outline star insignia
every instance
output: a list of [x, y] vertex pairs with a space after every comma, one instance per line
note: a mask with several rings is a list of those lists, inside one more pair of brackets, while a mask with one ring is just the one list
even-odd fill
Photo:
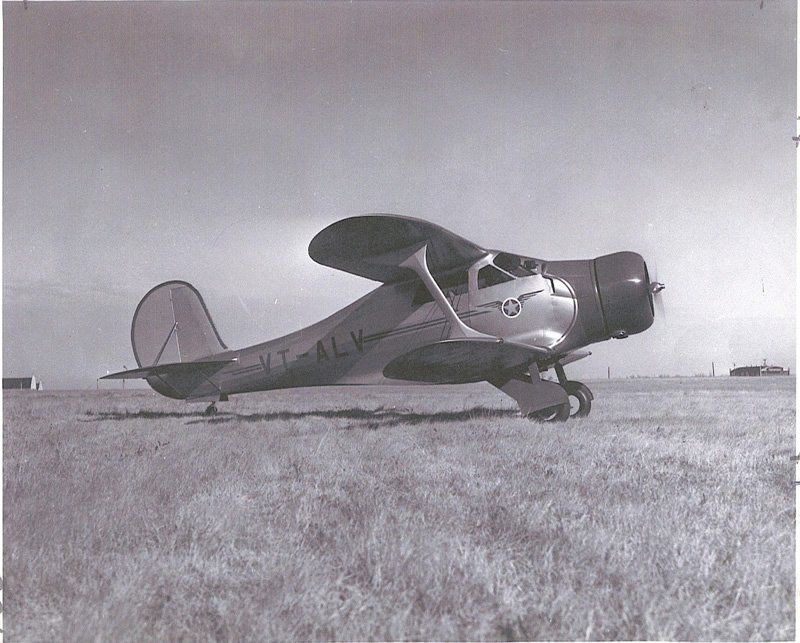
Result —
[[[521, 295], [516, 299], [520, 304], [524, 304], [527, 300], [544, 291], [544, 289], [540, 289], [538, 290], [529, 292]], [[500, 300], [489, 302], [483, 304], [479, 304], [478, 307], [483, 307], [492, 308], [500, 310], [505, 302]]]
[[522, 309], [522, 305], [518, 299], [512, 297], [507, 299], [503, 302], [501, 310], [506, 317], [513, 318], [519, 315]]

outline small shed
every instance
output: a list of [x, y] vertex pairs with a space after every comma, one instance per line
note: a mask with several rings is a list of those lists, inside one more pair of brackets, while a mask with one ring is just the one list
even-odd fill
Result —
[[3, 390], [42, 390], [42, 384], [34, 375], [27, 377], [3, 377]]

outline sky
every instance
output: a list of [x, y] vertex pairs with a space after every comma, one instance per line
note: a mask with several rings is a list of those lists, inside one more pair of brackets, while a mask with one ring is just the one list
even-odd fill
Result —
[[769, 0], [761, 2], [387, 3], [3, 3], [3, 375], [37, 374], [48, 388], [94, 387], [97, 376], [135, 364], [129, 341], [130, 320], [140, 297], [166, 279], [187, 279], [201, 291], [226, 345], [237, 348], [287, 333], [326, 317], [378, 284], [315, 264], [306, 253], [313, 234], [341, 217], [388, 211], [428, 219], [482, 246], [548, 259], [585, 259], [620, 250], [640, 251], [665, 284], [666, 317], [644, 334], [594, 345], [592, 357], [568, 367], [573, 377], [671, 374], [702, 374], [766, 360], [795, 368], [795, 260], [796, 4]]

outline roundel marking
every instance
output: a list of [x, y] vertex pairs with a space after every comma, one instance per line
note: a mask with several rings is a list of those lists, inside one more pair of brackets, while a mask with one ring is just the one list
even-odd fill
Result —
[[522, 305], [518, 299], [514, 297], [510, 297], [505, 300], [502, 305], [501, 309], [504, 315], [509, 318], [515, 318], [520, 314], [522, 309]]

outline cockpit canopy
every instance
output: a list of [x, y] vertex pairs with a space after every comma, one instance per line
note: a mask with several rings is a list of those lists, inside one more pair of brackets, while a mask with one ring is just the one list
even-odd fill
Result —
[[535, 259], [516, 255], [510, 253], [500, 252], [494, 258], [493, 263], [506, 272], [518, 277], [524, 277], [538, 274], [540, 268], [541, 262]]
[[[507, 282], [519, 277], [526, 277], [540, 273], [542, 261], [536, 259], [512, 254], [505, 252], [501, 252], [494, 255], [491, 261], [477, 270], [477, 288], [481, 289]], [[435, 274], [434, 278], [442, 291], [452, 296], [466, 294], [468, 290], [469, 271], [464, 268], [441, 274]], [[434, 301], [427, 288], [420, 280], [415, 291], [413, 302], [415, 306]]]

